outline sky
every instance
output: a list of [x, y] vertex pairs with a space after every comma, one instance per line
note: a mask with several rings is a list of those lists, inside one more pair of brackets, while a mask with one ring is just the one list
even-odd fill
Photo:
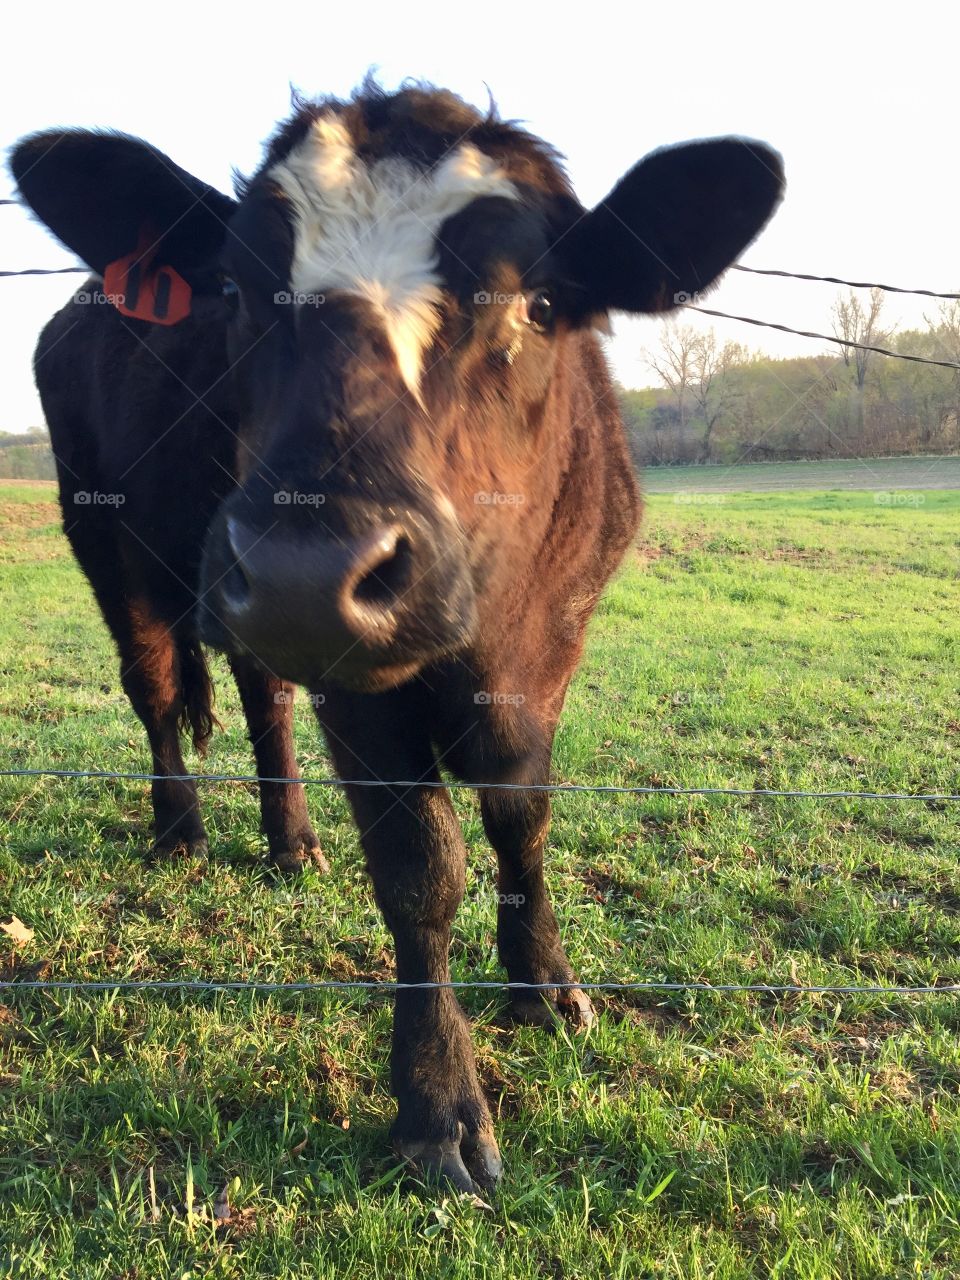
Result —
[[[82, 6], [54, 3], [8, 8], [0, 90], [4, 149], [29, 132], [56, 126], [108, 127], [145, 138], [202, 179], [230, 192], [232, 169], [255, 170], [265, 140], [289, 111], [291, 84], [306, 94], [347, 95], [372, 67], [388, 89], [408, 77], [431, 81], [485, 107], [490, 89], [503, 117], [518, 120], [563, 152], [579, 198], [591, 206], [643, 155], [659, 146], [704, 136], [735, 134], [763, 139], [784, 154], [787, 196], [773, 221], [740, 260], [747, 265], [960, 292], [956, 78], [960, 9], [917, 0], [890, 21], [885, 8], [837, 3], [628, 5], [600, 0], [576, 5], [433, 3], [293, 3], [262, 10], [170, 0], [160, 10], [90, 0]], [[5, 395], [0, 429], [19, 431], [43, 422], [30, 371], [38, 331], [80, 281], [68, 277], [0, 279], [0, 317]], [[713, 308], [828, 333], [837, 287], [731, 273], [705, 303]], [[0, 269], [70, 265], [74, 258], [18, 207], [0, 207]], [[660, 322], [617, 315], [607, 351], [616, 376], [628, 387], [655, 384], [645, 354], [658, 346]], [[829, 344], [684, 313], [683, 321], [774, 355], [818, 354]], [[884, 318], [908, 329], [934, 313], [935, 303], [888, 296]], [[0, 198], [14, 194], [6, 165], [0, 175]]]

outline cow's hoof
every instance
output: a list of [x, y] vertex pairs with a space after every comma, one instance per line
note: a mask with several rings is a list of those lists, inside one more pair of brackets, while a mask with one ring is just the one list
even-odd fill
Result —
[[509, 1017], [513, 1022], [523, 1025], [534, 1025], [550, 1030], [556, 1030], [564, 1020], [577, 1031], [586, 1031], [595, 1023], [596, 1016], [592, 1003], [585, 992], [579, 989], [562, 988], [554, 990], [532, 991], [513, 989], [510, 993]]
[[270, 849], [271, 860], [276, 869], [285, 874], [296, 874], [313, 865], [322, 875], [330, 871], [330, 866], [323, 853], [317, 837], [311, 833]]
[[495, 1186], [502, 1173], [502, 1162], [492, 1128], [486, 1127], [474, 1134], [469, 1133], [461, 1122], [459, 1139], [448, 1138], [437, 1140], [397, 1139], [394, 1144], [399, 1156], [427, 1181], [449, 1183], [458, 1191], [473, 1194], [489, 1193]]
[[190, 836], [172, 833], [153, 843], [150, 852], [150, 859], [157, 861], [173, 861], [183, 859], [199, 859], [208, 857], [208, 840], [205, 834]]

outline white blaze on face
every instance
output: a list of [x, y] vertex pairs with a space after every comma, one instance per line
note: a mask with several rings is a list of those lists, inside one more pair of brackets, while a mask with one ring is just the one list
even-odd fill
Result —
[[441, 224], [480, 196], [518, 197], [515, 187], [493, 160], [470, 143], [459, 145], [430, 171], [398, 158], [387, 158], [368, 164], [357, 156], [348, 132], [339, 119], [328, 117], [315, 122], [308, 135], [270, 174], [289, 198], [298, 216], [290, 287], [299, 292], [344, 291], [371, 301], [382, 319], [406, 385], [417, 395], [423, 355], [431, 344], [440, 322], [438, 307], [441, 295], [436, 238]]

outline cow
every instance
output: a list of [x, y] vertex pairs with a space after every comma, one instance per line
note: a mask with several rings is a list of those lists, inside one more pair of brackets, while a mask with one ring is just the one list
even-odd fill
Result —
[[392, 93], [367, 80], [350, 98], [295, 99], [291, 116], [270, 138], [260, 168], [227, 197], [145, 142], [118, 133], [60, 129], [27, 137], [12, 153], [12, 171], [25, 202], [94, 275], [42, 332], [34, 365], [57, 459], [66, 532], [119, 649], [124, 686], [151, 742], [157, 849], [200, 851], [206, 846], [194, 785], [185, 780], [177, 727], [186, 723], [201, 746], [213, 728], [211, 687], [201, 645], [227, 652], [239, 688], [259, 772], [264, 827], [274, 860], [291, 870], [321, 856], [300, 785], [270, 780], [297, 777], [290, 730], [293, 685], [306, 687], [350, 803], [379, 907], [394, 938], [397, 983], [391, 1062], [395, 1150], [420, 1173], [469, 1192], [490, 1190], [502, 1165], [464, 1014], [449, 983], [450, 928], [464, 891], [465, 845], [441, 772], [478, 787], [484, 829], [498, 857], [497, 946], [511, 988], [508, 1012], [521, 1023], [588, 1026], [595, 1015], [565, 953], [543, 874], [553, 736], [592, 610], [637, 530], [642, 505], [598, 332], [611, 312], [666, 314], [713, 284], [764, 226], [783, 195], [782, 158], [759, 141], [723, 137], [664, 148], [639, 161], [592, 210], [577, 200], [557, 152], [526, 129], [431, 86], [411, 83]]

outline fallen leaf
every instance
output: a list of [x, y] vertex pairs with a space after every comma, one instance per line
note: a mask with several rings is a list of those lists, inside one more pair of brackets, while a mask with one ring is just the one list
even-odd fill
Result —
[[459, 1197], [461, 1201], [479, 1210], [483, 1210], [493, 1212], [492, 1205], [483, 1200], [480, 1196], [474, 1193], [465, 1192], [461, 1192]]
[[229, 1196], [240, 1192], [240, 1178], [234, 1177], [223, 1187], [214, 1200], [212, 1207], [213, 1224], [216, 1229], [228, 1229], [232, 1235], [241, 1237], [252, 1231], [255, 1225], [256, 1212], [252, 1206], [238, 1209], [231, 1205]]
[[229, 1184], [226, 1184], [215, 1199], [213, 1205], [213, 1216], [215, 1221], [219, 1223], [227, 1221], [231, 1218], [232, 1210], [229, 1200]]
[[9, 922], [0, 922], [0, 929], [4, 932], [18, 945], [29, 943], [35, 937], [34, 930], [25, 925], [15, 914]]

